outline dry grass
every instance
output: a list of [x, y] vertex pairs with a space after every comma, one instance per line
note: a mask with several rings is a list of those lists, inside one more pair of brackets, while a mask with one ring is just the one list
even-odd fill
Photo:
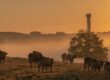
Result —
[[30, 66], [27, 59], [17, 58], [7, 58], [7, 59], [5, 64], [1, 64], [0, 67], [0, 80], [110, 80], [109, 75], [105, 74], [103, 70], [103, 68], [100, 74], [96, 74], [92, 71], [83, 71], [83, 64], [78, 64], [80, 63], [76, 64], [77, 63], [71, 64], [66, 64], [59, 62], [55, 62], [52, 73], [51, 71], [43, 72], [38, 73], [37, 68], [38, 67], [30, 67]]

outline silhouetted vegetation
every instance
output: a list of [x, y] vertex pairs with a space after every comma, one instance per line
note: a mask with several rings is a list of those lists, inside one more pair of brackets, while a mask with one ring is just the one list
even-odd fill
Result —
[[107, 52], [108, 50], [105, 46], [104, 48], [103, 41], [103, 40], [98, 37], [97, 34], [96, 34], [93, 32], [88, 33], [82, 30], [80, 30], [71, 40], [69, 49], [68, 49], [70, 53], [77, 55], [79, 57], [91, 57], [96, 59], [103, 60], [107, 59]]

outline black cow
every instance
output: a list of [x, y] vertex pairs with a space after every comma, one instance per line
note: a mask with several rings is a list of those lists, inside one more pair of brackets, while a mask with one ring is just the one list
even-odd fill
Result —
[[90, 70], [88, 69], [92, 66], [91, 63], [91, 58], [87, 57], [85, 58], [84, 59], [84, 70], [87, 70], [85, 69]]
[[89, 57], [86, 57], [84, 60], [84, 70], [87, 70], [85, 69], [89, 70], [91, 68], [92, 71], [93, 69], [96, 73], [100, 73], [100, 71], [104, 63], [103, 61], [98, 61], [100, 60], [93, 59]]
[[95, 60], [93, 63], [93, 67], [95, 72], [98, 73], [100, 73], [100, 71], [104, 63], [105, 62], [101, 61]]
[[76, 58], [76, 55], [74, 55], [68, 54], [66, 58], [68, 62], [69, 61], [71, 63], [73, 63], [74, 58]]
[[41, 68], [43, 70], [41, 71], [47, 70], [49, 67], [52, 72], [53, 62], [54, 64], [54, 59], [53, 58], [45, 57], [44, 57], [36, 63], [38, 63], [38, 70], [39, 72]]
[[61, 57], [63, 61], [63, 62], [67, 62], [70, 61], [68, 62], [73, 63], [74, 58], [76, 58], [76, 55], [68, 54], [64, 53], [64, 55], [63, 53]]
[[6, 55], [9, 53], [2, 51], [0, 51], [0, 62], [3, 62], [4, 64], [6, 57]]
[[62, 60], [64, 63], [68, 61], [66, 59], [67, 55], [66, 52], [65, 54], [64, 52], [61, 56]]
[[37, 51], [34, 51], [28, 55], [29, 62], [31, 65], [31, 67], [34, 62], [35, 65], [36, 66], [37, 61], [41, 60], [43, 56], [42, 53], [41, 53]]
[[110, 62], [107, 61], [104, 66], [105, 72], [110, 74]]

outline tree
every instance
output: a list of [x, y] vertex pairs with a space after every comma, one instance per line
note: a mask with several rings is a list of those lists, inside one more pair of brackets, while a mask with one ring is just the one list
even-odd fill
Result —
[[75, 55], [79, 57], [90, 57], [101, 60], [106, 60], [107, 59], [107, 55], [108, 49], [107, 48], [103, 46], [103, 40], [98, 37], [97, 34], [96, 34], [93, 32], [91, 32], [89, 33], [82, 30], [81, 30], [71, 39], [70, 43], [70, 46], [68, 50], [69, 52], [70, 53]]

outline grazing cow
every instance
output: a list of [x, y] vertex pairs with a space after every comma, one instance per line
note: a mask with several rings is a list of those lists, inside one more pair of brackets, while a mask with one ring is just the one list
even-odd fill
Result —
[[92, 69], [93, 71], [93, 65], [96, 60], [89, 57], [85, 57], [87, 58], [84, 58], [84, 70], [85, 70], [88, 69], [86, 70]]
[[5, 51], [0, 51], [0, 62], [4, 62], [3, 63], [5, 62], [6, 56], [8, 53], [4, 52]]
[[91, 66], [91, 58], [87, 57], [85, 58], [84, 59], [84, 70], [86, 70], [87, 69], [88, 71]]
[[100, 60], [93, 59], [89, 57], [86, 57], [84, 60], [84, 70], [87, 70], [85, 69], [89, 70], [90, 67], [92, 71], [93, 69], [97, 74], [99, 72], [100, 74], [100, 71], [104, 63], [103, 61], [98, 61]]
[[54, 59], [52, 58], [47, 57], [43, 57], [42, 59], [37, 62], [38, 66], [38, 70], [39, 72], [42, 67], [42, 71], [47, 70], [49, 67], [52, 72], [53, 62], [54, 64]]
[[74, 55], [68, 54], [66, 60], [67, 58], [67, 62], [68, 61], [71, 63], [73, 63], [74, 58], [76, 58], [76, 55]]
[[67, 54], [65, 53], [63, 53], [61, 57], [63, 62], [65, 63], [67, 60], [66, 61]]
[[105, 72], [110, 74], [110, 62], [107, 61], [104, 66]]
[[105, 62], [101, 61], [96, 60], [95, 62], [94, 60], [93, 67], [93, 68], [96, 73], [100, 73], [100, 71], [104, 63]]
[[38, 61], [43, 57], [42, 53], [41, 53], [37, 51], [34, 51], [28, 55], [29, 62], [31, 65], [31, 67], [34, 62], [35, 65], [36, 66], [37, 61]]
[[62, 53], [62, 57], [61, 55], [63, 62], [67, 62], [70, 61], [68, 62], [73, 63], [74, 58], [76, 58], [76, 55], [73, 55], [64, 53], [63, 55]]

